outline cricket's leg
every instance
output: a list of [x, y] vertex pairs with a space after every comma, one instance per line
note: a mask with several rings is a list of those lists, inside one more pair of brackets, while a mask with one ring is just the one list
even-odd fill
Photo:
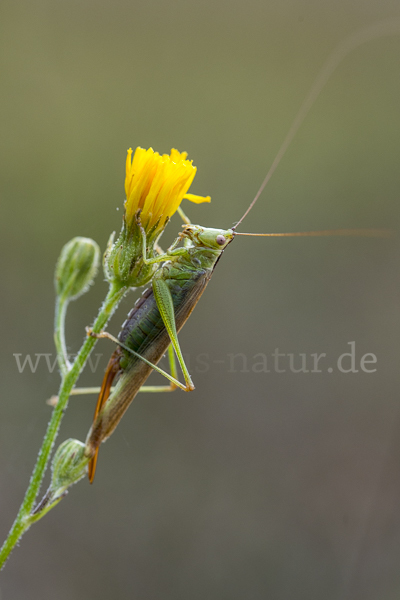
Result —
[[[171, 392], [177, 389], [178, 386], [171, 380], [169, 386], [142, 386], [139, 390], [139, 392], [159, 393], [162, 392]], [[178, 374], [177, 375], [176, 361], [173, 347], [171, 344], [168, 348], [168, 356], [170, 373], [173, 378], [177, 380]]]
[[89, 328], [87, 328], [87, 334], [94, 337], [99, 338], [105, 338], [109, 339], [125, 350], [129, 353], [138, 358], [150, 366], [151, 368], [165, 377], [175, 386], [178, 387], [184, 391], [192, 391], [194, 388], [193, 383], [191, 387], [182, 383], [177, 379], [156, 365], [152, 363], [144, 357], [135, 351], [124, 344], [119, 340], [107, 332], [95, 333]]
[[[185, 253], [185, 249], [183, 248], [176, 250], [176, 248], [182, 239], [182, 234], [180, 234], [164, 254], [158, 243], [155, 248], [159, 256], [152, 258], [147, 258], [147, 238], [145, 230], [141, 222], [140, 218], [140, 214], [136, 214], [136, 220], [138, 225], [141, 231], [142, 237], [142, 250], [143, 262], [149, 265], [177, 259], [179, 255]], [[171, 251], [175, 251], [171, 256]]]
[[154, 276], [152, 284], [154, 295], [162, 318], [169, 335], [185, 379], [186, 385], [186, 391], [191, 391], [195, 388], [185, 362], [180, 347], [177, 334], [176, 327], [173, 300], [168, 286], [164, 280]]
[[[168, 386], [156, 385], [158, 386], [142, 386], [139, 390], [139, 392], [152, 393], [156, 393], [171, 392], [177, 389], [177, 385], [171, 381]], [[168, 348], [168, 357], [170, 370], [170, 374], [173, 378], [177, 379], [177, 374], [176, 361], [173, 347], [171, 344]], [[100, 393], [101, 388], [75, 388], [70, 394], [81, 394]], [[111, 393], [115, 388], [111, 387], [110, 389]]]
[[[172, 382], [167, 386], [142, 386], [139, 390], [139, 392], [152, 393], [160, 393], [173, 391], [177, 389], [177, 385]], [[71, 391], [70, 395], [79, 395], [100, 394], [102, 387], [88, 387], [82, 388], [76, 387]], [[173, 347], [171, 344], [168, 349], [168, 357], [170, 369], [170, 373], [176, 380], [177, 376], [176, 361]], [[58, 395], [54, 395], [45, 402], [51, 406], [56, 406], [58, 399]], [[112, 385], [109, 390], [111, 394], [116, 389]]]

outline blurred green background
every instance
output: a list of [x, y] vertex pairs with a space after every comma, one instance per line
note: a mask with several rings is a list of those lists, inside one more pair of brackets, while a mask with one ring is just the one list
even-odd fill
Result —
[[[191, 395], [139, 395], [111, 439], [102, 448], [94, 486], [82, 481], [56, 509], [26, 534], [0, 578], [0, 600], [140, 599], [285, 600], [393, 600], [400, 595], [400, 527], [399, 284], [399, 245], [394, 239], [333, 238], [285, 239], [239, 238], [228, 248], [207, 291], [180, 336], [197, 389]], [[53, 269], [61, 246], [76, 234], [95, 238], [104, 250], [110, 231], [120, 229], [126, 148], [139, 145], [168, 153], [171, 147], [186, 151], [199, 169], [191, 192], [212, 195], [212, 205], [184, 206], [194, 223], [227, 228], [240, 217], [256, 192], [318, 70], [337, 43], [359, 28], [400, 16], [396, 0], [282, 1], [171, 1], [3, 1], [1, 21], [1, 270], [2, 276], [0, 446], [0, 538], [5, 538], [24, 494], [51, 411], [44, 401], [58, 389], [59, 374], [49, 372], [42, 357], [36, 372], [18, 370], [14, 354], [52, 353]], [[377, 39], [354, 50], [332, 76], [242, 230], [263, 232], [355, 227], [397, 227], [400, 215], [400, 35]], [[252, 371], [258, 353], [270, 355], [277, 347], [281, 353], [301, 354], [327, 353], [321, 373], [292, 373], [285, 358], [286, 373]], [[76, 351], [107, 289], [100, 275], [94, 289], [70, 308], [67, 325], [69, 350]], [[84, 439], [92, 418], [95, 397], [71, 400], [58, 442], [71, 436]], [[367, 352], [377, 355], [376, 373], [327, 371], [355, 340], [357, 361]], [[88, 368], [79, 383], [99, 386], [112, 345], [106, 340], [95, 347], [101, 359], [95, 374]], [[133, 294], [124, 301], [109, 327], [115, 334], [134, 300]], [[229, 353], [245, 355], [249, 368], [229, 367]], [[175, 216], [162, 241], [165, 247], [181, 227]]]

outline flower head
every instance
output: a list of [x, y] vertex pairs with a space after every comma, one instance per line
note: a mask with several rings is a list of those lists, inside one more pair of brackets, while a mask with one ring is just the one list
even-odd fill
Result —
[[153, 258], [158, 252], [156, 245], [171, 216], [176, 212], [184, 197], [195, 203], [209, 202], [211, 197], [202, 197], [187, 193], [197, 170], [187, 158], [187, 153], [172, 149], [170, 155], [161, 155], [150, 148], [146, 150], [138, 147], [134, 153], [130, 148], [127, 153], [125, 186], [126, 196], [124, 217], [121, 232], [116, 241], [112, 235], [104, 259], [104, 271], [109, 282], [130, 287], [139, 287], [149, 282], [157, 268], [157, 264], [144, 261], [143, 244], [145, 240], [147, 260]]
[[151, 148], [147, 150], [137, 147], [132, 159], [132, 149], [128, 150], [126, 166], [125, 193], [126, 191], [125, 218], [129, 228], [134, 221], [136, 213], [140, 210], [140, 217], [143, 225], [147, 231], [155, 226], [159, 229], [163, 229], [169, 219], [177, 210], [182, 200], [186, 198], [195, 203], [210, 202], [210, 197], [203, 197], [187, 193], [197, 170], [187, 158], [187, 152], [182, 153], [172, 148], [170, 155], [165, 154], [161, 155]]

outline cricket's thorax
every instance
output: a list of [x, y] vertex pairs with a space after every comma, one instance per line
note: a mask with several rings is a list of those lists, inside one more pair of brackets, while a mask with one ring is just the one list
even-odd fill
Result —
[[187, 262], [193, 267], [197, 269], [201, 268], [213, 270], [215, 265], [221, 254], [223, 250], [214, 250], [209, 248], [201, 247], [193, 247], [188, 249], [188, 257]]

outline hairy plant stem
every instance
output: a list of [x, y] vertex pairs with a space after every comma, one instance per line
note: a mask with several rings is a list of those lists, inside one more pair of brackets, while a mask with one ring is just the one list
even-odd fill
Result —
[[[60, 333], [56, 334], [56, 343], [62, 374], [62, 380], [59, 391], [58, 402], [54, 408], [30, 481], [29, 485], [17, 516], [7, 538], [0, 551], [0, 570], [4, 565], [11, 552], [25, 531], [42, 516], [44, 516], [53, 505], [40, 515], [31, 515], [43, 478], [55, 440], [57, 436], [63, 415], [66, 409], [71, 391], [81, 372], [97, 340], [93, 337], [87, 337], [69, 371], [64, 359], [65, 345], [63, 337], [65, 311], [63, 306], [57, 306], [56, 313], [56, 330]], [[124, 286], [113, 284], [110, 288], [92, 328], [94, 333], [99, 333], [104, 327], [112, 315], [121, 299], [127, 290]]]
[[65, 339], [65, 322], [66, 312], [68, 305], [68, 298], [58, 296], [56, 300], [55, 318], [54, 325], [54, 340], [57, 353], [58, 362], [62, 377], [65, 377], [71, 367], [68, 357]]

